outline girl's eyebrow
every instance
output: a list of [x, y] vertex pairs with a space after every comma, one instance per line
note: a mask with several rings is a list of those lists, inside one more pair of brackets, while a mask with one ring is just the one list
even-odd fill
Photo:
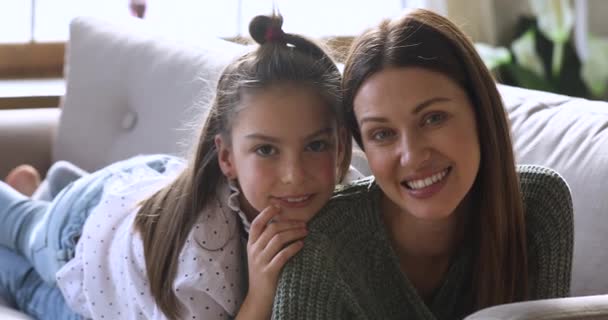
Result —
[[[266, 135], [257, 133], [254, 133], [244, 136], [249, 139], [260, 140], [276, 143], [280, 142], [279, 138]], [[310, 134], [305, 137], [305, 140], [309, 140], [318, 136], [326, 134], [330, 134], [333, 130], [333, 128], [331, 127], [327, 127], [314, 132]]]
[[332, 133], [333, 129], [332, 127], [328, 127], [319, 130], [307, 136], [306, 136], [305, 140], [309, 140], [318, 136]]

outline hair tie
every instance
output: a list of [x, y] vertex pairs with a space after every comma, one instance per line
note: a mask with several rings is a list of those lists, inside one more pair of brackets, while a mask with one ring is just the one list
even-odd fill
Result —
[[284, 35], [285, 35], [283, 31], [280, 27], [273, 26], [268, 28], [267, 29], [265, 33], [265, 38], [264, 36], [266, 42], [284, 42]]

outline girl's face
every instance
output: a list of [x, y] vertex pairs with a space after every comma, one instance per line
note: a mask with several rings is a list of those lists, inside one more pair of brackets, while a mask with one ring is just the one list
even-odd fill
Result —
[[448, 77], [440, 73], [417, 67], [390, 68], [379, 71], [364, 82], [354, 99], [354, 110], [371, 170], [385, 195], [398, 209], [417, 218], [434, 220], [448, 218], [468, 193], [476, 178], [480, 163], [480, 149], [473, 106], [464, 90]]
[[215, 137], [218, 148], [220, 165], [224, 174], [230, 179], [237, 179], [242, 193], [241, 206], [251, 221], [259, 212], [272, 204], [278, 204], [282, 209], [282, 214], [291, 219], [307, 222], [316, 214], [332, 195], [337, 179], [338, 162], [342, 155], [335, 121], [330, 112], [327, 104], [315, 90], [302, 86], [286, 84], [273, 86], [244, 95], [232, 124], [231, 139], [230, 143], [223, 141], [221, 136]]

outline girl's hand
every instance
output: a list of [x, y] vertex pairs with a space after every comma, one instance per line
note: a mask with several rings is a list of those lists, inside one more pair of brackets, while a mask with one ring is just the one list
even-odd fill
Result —
[[248, 259], [249, 287], [247, 295], [236, 319], [270, 319], [279, 274], [286, 262], [298, 252], [303, 246], [303, 238], [307, 235], [306, 224], [298, 221], [281, 218], [279, 207], [271, 206], [262, 211], [254, 220], [251, 225], [247, 248]]

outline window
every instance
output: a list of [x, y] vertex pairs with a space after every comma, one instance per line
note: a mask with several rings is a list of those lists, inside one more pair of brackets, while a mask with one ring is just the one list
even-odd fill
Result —
[[[5, 77], [36, 76], [41, 74], [60, 76], [64, 45], [69, 35], [69, 22], [76, 16], [85, 15], [102, 17], [109, 20], [127, 17], [131, 14], [129, 8], [130, 2], [145, 3], [146, 7], [144, 19], [151, 23], [156, 24], [187, 36], [195, 37], [205, 35], [229, 38], [248, 35], [248, 23], [254, 15], [271, 13], [274, 4], [285, 18], [284, 29], [289, 32], [300, 33], [315, 37], [334, 37], [340, 41], [341, 46], [348, 45], [348, 39], [383, 19], [399, 15], [404, 8], [413, 6], [430, 7], [442, 12], [441, 6], [446, 0], [254, 0], [0, 0], [0, 56], [4, 62], [0, 62], [0, 78]], [[37, 65], [43, 60], [43, 65]]]
[[101, 16], [110, 19], [129, 16], [129, 1], [145, 2], [146, 6], [145, 19], [153, 23], [162, 24], [164, 27], [191, 34], [209, 34], [222, 37], [232, 37], [247, 34], [248, 21], [255, 15], [271, 13], [274, 4], [285, 18], [284, 29], [317, 37], [326, 36], [351, 36], [359, 33], [365, 28], [375, 24], [383, 18], [396, 16], [407, 6], [438, 7], [437, 3], [445, 1], [429, 0], [384, 0], [364, 1], [342, 0], [207, 0], [28, 0], [0, 0], [0, 43], [48, 42], [64, 42], [68, 37], [68, 26], [71, 19], [79, 15]]

